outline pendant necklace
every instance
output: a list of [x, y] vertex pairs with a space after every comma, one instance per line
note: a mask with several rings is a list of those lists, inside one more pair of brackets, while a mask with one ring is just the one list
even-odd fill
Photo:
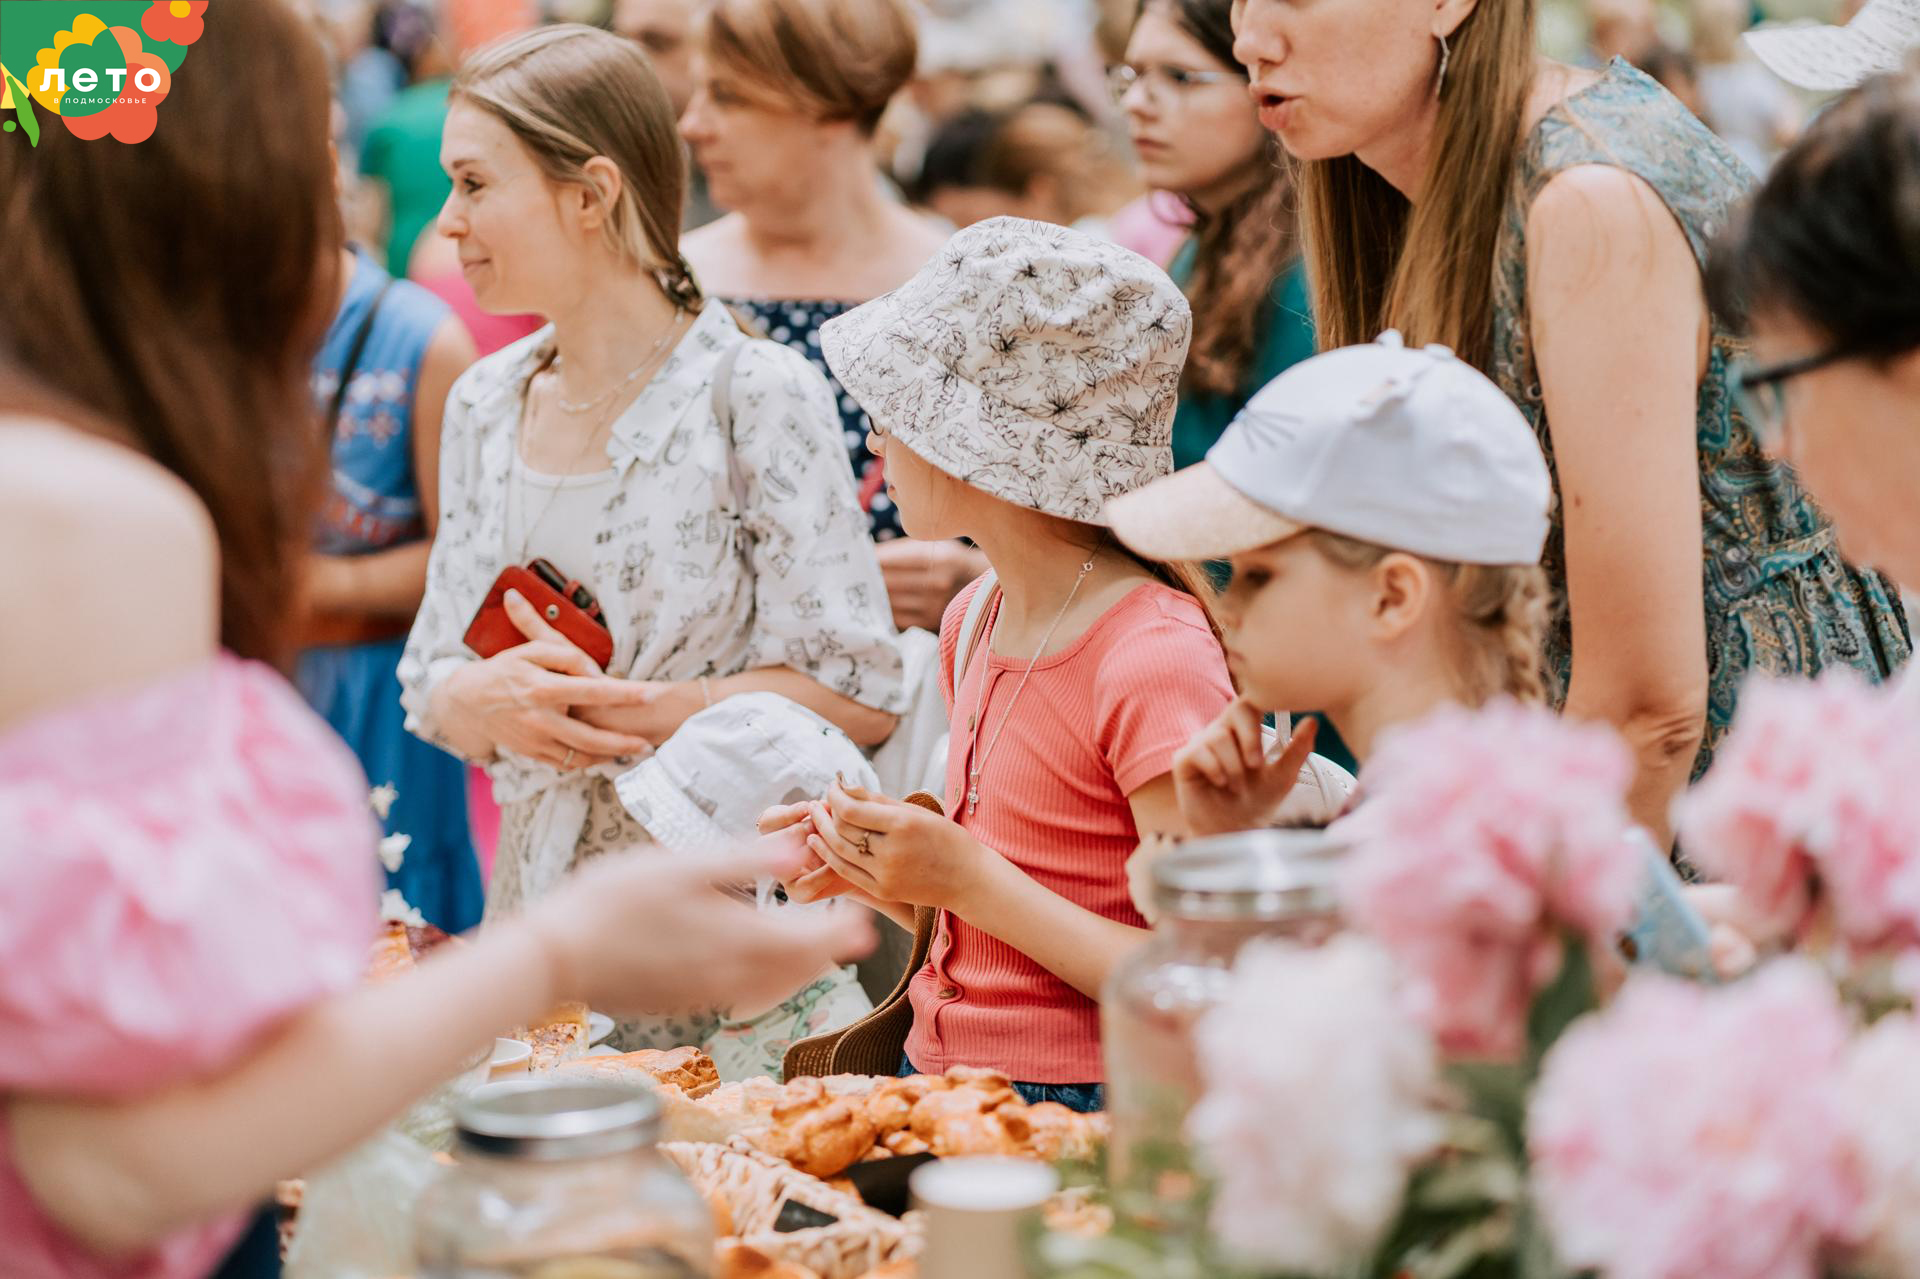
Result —
[[[967, 812], [970, 817], [976, 812], [980, 801], [979, 786], [980, 777], [1030, 677], [1086, 578], [1094, 567], [1095, 560], [1091, 558], [1081, 566], [1074, 584], [1029, 663], [1005, 711], [984, 752], [980, 752], [968, 771]], [[992, 638], [998, 622], [997, 610], [985, 639], [988, 667], [983, 667], [971, 726], [979, 726], [983, 712], [985, 692], [990, 672]]]

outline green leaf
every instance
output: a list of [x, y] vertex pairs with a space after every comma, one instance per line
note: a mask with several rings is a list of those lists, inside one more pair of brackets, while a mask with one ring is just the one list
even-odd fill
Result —
[[1517, 1158], [1524, 1152], [1525, 1113], [1530, 1072], [1518, 1063], [1483, 1061], [1458, 1061], [1447, 1064], [1444, 1075], [1463, 1095], [1468, 1113], [1494, 1125], [1504, 1144], [1505, 1152]]
[[[18, 120], [18, 127], [25, 132], [30, 145], [37, 147], [39, 139], [39, 129], [33, 101], [18, 78], [8, 74]], [[10, 121], [6, 126], [7, 133], [13, 131], [14, 125]]]
[[1587, 945], [1584, 939], [1571, 930], [1564, 930], [1561, 937], [1562, 960], [1554, 980], [1534, 998], [1528, 1018], [1529, 1075], [1536, 1073], [1546, 1053], [1573, 1022], [1598, 1007], [1597, 990]]

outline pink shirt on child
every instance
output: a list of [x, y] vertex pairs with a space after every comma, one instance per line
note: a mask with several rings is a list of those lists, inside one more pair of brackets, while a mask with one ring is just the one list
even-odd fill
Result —
[[[988, 654], [983, 625], [954, 705], [952, 677], [959, 632], [978, 581], [950, 604], [941, 631], [942, 687], [949, 692], [952, 732], [944, 800], [950, 816], [1045, 887], [1106, 918], [1145, 928], [1128, 895], [1125, 864], [1139, 840], [1127, 796], [1170, 771], [1174, 753], [1221, 712], [1233, 696], [1224, 657], [1197, 600], [1160, 583], [1144, 584], [1125, 596], [1067, 648], [1040, 660], [1014, 703], [1027, 660]], [[993, 1067], [1024, 1083], [1091, 1083], [1103, 1078], [1097, 1004], [1011, 946], [943, 911], [928, 962], [909, 985], [915, 1021], [905, 1047], [916, 1069], [936, 1073], [956, 1064]], [[987, 750], [1012, 704], [1011, 716], [983, 766], [978, 812], [966, 812], [967, 770], [975, 748]], [[989, 685], [978, 725], [970, 724], [984, 678]]]

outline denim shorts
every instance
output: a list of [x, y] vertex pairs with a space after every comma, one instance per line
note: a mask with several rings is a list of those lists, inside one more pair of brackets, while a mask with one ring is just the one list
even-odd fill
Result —
[[[1081, 1114], [1104, 1109], [1104, 1085], [1100, 1083], [1060, 1084], [1044, 1084], [1013, 1082], [1012, 1087], [1030, 1105], [1051, 1100]], [[897, 1074], [902, 1077], [921, 1073], [904, 1052]]]

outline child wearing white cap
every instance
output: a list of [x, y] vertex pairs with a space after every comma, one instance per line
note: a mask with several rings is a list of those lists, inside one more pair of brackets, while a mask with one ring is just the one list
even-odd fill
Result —
[[1288, 751], [1267, 751], [1260, 730], [1264, 712], [1284, 706], [1320, 706], [1362, 763], [1382, 731], [1451, 702], [1475, 705], [1499, 695], [1544, 700], [1541, 653], [1548, 596], [1539, 560], [1548, 528], [1550, 476], [1531, 428], [1498, 386], [1442, 348], [1408, 349], [1390, 332], [1373, 344], [1332, 351], [1294, 366], [1256, 393], [1201, 464], [1110, 503], [1111, 526], [1123, 542], [1143, 556], [1231, 560], [1233, 579], [1216, 609], [1241, 695], [1177, 756], [1174, 775], [1183, 818], [1195, 834], [1245, 829], [1267, 823], [1296, 782], [1297, 760], [1314, 728], [1305, 720]]
[[1201, 599], [1202, 575], [1126, 551], [1105, 526], [1106, 501], [1171, 472], [1171, 424], [1191, 325], [1188, 303], [1163, 272], [1138, 255], [1066, 228], [1000, 217], [963, 230], [908, 284], [823, 326], [825, 359], [874, 422], [872, 439], [907, 531], [919, 538], [970, 537], [995, 570], [956, 598], [941, 627], [942, 683], [952, 714], [944, 816], [841, 785], [810, 809], [809, 845], [826, 864], [788, 889], [799, 896], [858, 890], [907, 923], [906, 904], [940, 911], [928, 959], [907, 988], [913, 1014], [903, 1071], [984, 1065], [1006, 1073], [1026, 1097], [1087, 1109], [1101, 1104], [1098, 992], [1113, 964], [1143, 940], [1145, 922], [1128, 898], [1125, 864], [1144, 832], [1183, 833], [1170, 776], [1175, 752], [1232, 698], [1223, 652]]

